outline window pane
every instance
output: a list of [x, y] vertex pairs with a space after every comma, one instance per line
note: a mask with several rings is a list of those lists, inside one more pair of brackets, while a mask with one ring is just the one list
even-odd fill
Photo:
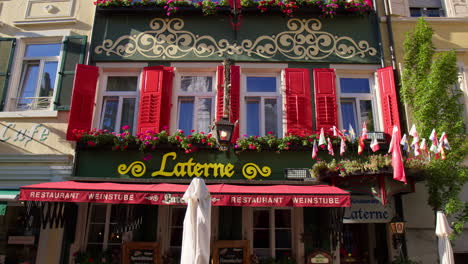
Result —
[[[199, 132], [203, 132], [207, 133], [210, 132], [210, 128], [212, 118], [211, 113], [212, 115], [212, 99], [210, 98], [202, 98], [197, 101], [196, 111], [197, 115], [196, 121], [197, 125], [196, 129], [198, 133]], [[189, 132], [188, 130], [187, 133]]]
[[247, 92], [276, 92], [276, 77], [247, 77]]
[[58, 56], [60, 55], [61, 45], [62, 44], [56, 43], [50, 43], [46, 44], [33, 44], [27, 45], [26, 50], [25, 56], [28, 57], [41, 57]]
[[22, 91], [20, 95], [20, 98], [29, 97], [35, 97], [36, 95], [36, 88], [38, 79], [39, 67], [39, 61], [35, 61], [33, 62], [27, 62], [24, 64], [23, 71], [23, 78]]
[[291, 248], [291, 230], [287, 229], [289, 230], [276, 230], [275, 233], [275, 247], [278, 248]]
[[133, 129], [135, 112], [135, 98], [124, 98], [123, 101], [122, 114], [121, 127], [126, 125], [130, 126], [131, 129]]
[[249, 136], [253, 136], [260, 135], [260, 102], [258, 101], [254, 101], [249, 99], [246, 104], [247, 108], [247, 113], [246, 117], [247, 125], [247, 135]]
[[188, 133], [189, 133], [192, 128], [193, 128], [194, 106], [194, 99], [190, 97], [181, 97], [179, 103], [179, 121], [178, 128], [183, 130]]
[[176, 247], [180, 247], [182, 242], [183, 224], [186, 208], [172, 208], [171, 211], [171, 227], [170, 234], [171, 238], [170, 242], [170, 246]]
[[181, 91], [186, 92], [211, 92], [212, 90], [212, 77], [210, 76], [182, 76], [181, 79]]
[[110, 243], [115, 243], [120, 244], [122, 240], [122, 236], [120, 232], [115, 232], [116, 226], [118, 225], [114, 224], [110, 224], [109, 227], [109, 231], [110, 229], [108, 241]]
[[270, 240], [269, 230], [268, 229], [264, 230], [263, 229], [261, 230], [254, 230], [253, 233], [253, 237], [254, 241], [253, 246], [255, 248], [269, 248]]
[[185, 216], [186, 208], [173, 208], [172, 211], [172, 219], [171, 226], [177, 226], [182, 227], [183, 225], [184, 218]]
[[277, 104], [277, 100], [275, 99], [265, 99], [264, 109], [265, 113], [265, 132], [273, 132], [273, 136], [274, 135], [278, 136], [278, 121]]
[[373, 116], [372, 106], [372, 102], [369, 100], [361, 100], [360, 102], [360, 106], [361, 118], [362, 122], [366, 122], [368, 132], [369, 131], [375, 131]]
[[269, 210], [254, 210], [253, 215], [253, 227], [256, 228], [269, 228], [270, 223]]
[[106, 219], [106, 213], [107, 205], [93, 205], [92, 213], [91, 218], [91, 222], [96, 223], [105, 223]]
[[110, 131], [116, 131], [115, 129], [117, 114], [119, 101], [119, 97], [115, 96], [105, 96], [103, 99], [103, 111], [102, 125], [102, 129], [106, 129]]
[[93, 243], [103, 243], [103, 239], [104, 235], [105, 224], [90, 224], [90, 229], [88, 235], [88, 242]]
[[275, 227], [278, 228], [290, 228], [291, 226], [291, 210], [286, 210], [280, 209], [282, 210], [275, 210]]
[[106, 90], [109, 91], [119, 91], [117, 92], [124, 91], [136, 91], [137, 89], [137, 85], [138, 79], [135, 75], [135, 77], [123, 77], [111, 76], [113, 77], [108, 77], [107, 86]]
[[370, 90], [369, 79], [365, 78], [340, 78], [341, 93], [370, 93]]
[[39, 97], [49, 97], [53, 95], [53, 94], [57, 72], [57, 67], [58, 63], [56, 62], [46, 62], [44, 68], [42, 80], [39, 95]]
[[341, 104], [341, 108], [343, 127], [348, 130], [351, 125], [355, 131], [357, 131], [357, 119], [355, 107], [353, 102], [351, 101], [345, 102], [347, 101], [342, 101]]

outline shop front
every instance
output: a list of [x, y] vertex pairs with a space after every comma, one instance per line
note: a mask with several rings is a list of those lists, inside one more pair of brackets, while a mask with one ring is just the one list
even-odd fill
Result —
[[64, 228], [71, 231], [69, 226], [73, 225], [74, 239], [68, 242], [70, 259], [76, 259], [75, 252], [82, 252], [77, 256], [97, 257], [101, 251], [116, 263], [121, 263], [123, 256], [129, 257], [124, 248], [144, 247], [140, 250], [155, 247], [154, 254], [159, 263], [178, 263], [181, 248], [183, 225], [186, 205], [181, 198], [194, 174], [201, 174], [207, 183], [212, 202], [211, 252], [214, 263], [256, 263], [270, 259], [289, 261], [283, 263], [306, 263], [306, 256], [319, 249], [331, 255], [339, 243], [344, 208], [350, 206], [350, 194], [338, 188], [314, 181], [309, 175], [304, 179], [296, 180], [287, 179], [284, 168], [288, 166], [300, 169], [299, 165], [306, 166], [310, 158], [307, 152], [302, 151], [287, 153], [265, 152], [249, 152], [239, 153], [210, 150], [187, 154], [180, 151], [160, 151], [150, 160], [145, 161], [140, 158], [143, 154], [137, 151], [113, 152], [86, 148], [78, 151], [74, 181], [54, 182], [22, 186], [20, 199], [45, 204], [76, 204], [78, 214], [74, 224], [66, 222]]

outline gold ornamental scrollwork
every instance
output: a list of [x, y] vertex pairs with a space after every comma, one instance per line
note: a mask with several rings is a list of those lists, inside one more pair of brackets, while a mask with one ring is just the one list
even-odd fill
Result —
[[242, 173], [245, 178], [250, 180], [253, 179], [259, 174], [263, 177], [268, 177], [270, 176], [272, 171], [270, 167], [266, 166], [264, 166], [261, 168], [257, 165], [253, 163], [246, 163], [242, 168]]
[[146, 166], [143, 162], [139, 161], [136, 161], [127, 166], [126, 164], [120, 164], [117, 169], [118, 173], [121, 175], [125, 175], [129, 173], [130, 172], [132, 176], [136, 177], [140, 177], [144, 175], [146, 172]]
[[323, 59], [333, 55], [343, 59], [349, 59], [355, 57], [377, 56], [377, 50], [370, 46], [369, 42], [364, 40], [357, 41], [348, 36], [337, 36], [325, 31], [321, 31], [322, 27], [320, 20], [314, 18], [308, 19], [291, 18], [287, 23], [288, 30], [281, 32], [276, 35], [267, 35], [259, 36], [255, 40], [245, 39], [239, 44], [230, 42], [226, 39], [217, 40], [209, 35], [197, 35], [189, 31], [184, 30], [184, 21], [179, 18], [156, 18], [150, 21], [150, 30], [132, 35], [124, 35], [115, 40], [107, 39], [95, 48], [95, 54], [103, 54], [107, 56], [115, 55], [123, 57], [128, 57], [138, 54], [147, 58], [179, 59], [192, 54], [200, 58], [215, 56], [222, 57], [229, 55], [245, 55], [250, 56], [255, 55], [266, 59], [281, 55], [290, 59], [317, 60]]

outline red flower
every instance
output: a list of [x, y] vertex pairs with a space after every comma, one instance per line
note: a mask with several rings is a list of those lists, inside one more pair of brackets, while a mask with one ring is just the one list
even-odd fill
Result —
[[87, 145], [92, 147], [96, 146], [96, 143], [92, 141], [87, 141]]

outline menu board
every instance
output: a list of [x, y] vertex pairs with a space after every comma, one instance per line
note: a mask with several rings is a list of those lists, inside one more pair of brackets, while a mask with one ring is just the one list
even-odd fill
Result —
[[215, 242], [213, 250], [214, 250], [213, 255], [213, 264], [237, 264], [235, 263], [244, 264], [250, 264], [249, 244], [249, 240], [220, 240]]
[[160, 258], [160, 254], [159, 243], [149, 242], [126, 242], [123, 246], [123, 264], [161, 264]]

